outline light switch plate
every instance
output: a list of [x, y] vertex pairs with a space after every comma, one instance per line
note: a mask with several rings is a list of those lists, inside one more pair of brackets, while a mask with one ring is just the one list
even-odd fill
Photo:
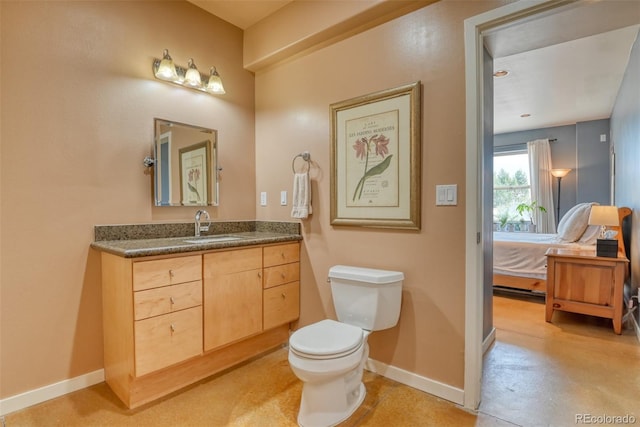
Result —
[[450, 206], [457, 205], [457, 183], [452, 185], [436, 185], [436, 206]]
[[280, 196], [281, 196], [280, 201], [281, 206], [286, 206], [287, 204], [287, 192], [286, 190], [282, 190]]
[[260, 205], [263, 206], [267, 206], [267, 193], [265, 192], [261, 192], [260, 195]]

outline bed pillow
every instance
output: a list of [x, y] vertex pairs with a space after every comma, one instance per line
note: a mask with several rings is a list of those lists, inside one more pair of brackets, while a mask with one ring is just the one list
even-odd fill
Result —
[[585, 231], [578, 241], [578, 243], [586, 245], [591, 245], [596, 244], [598, 236], [600, 232], [601, 227], [596, 225], [588, 225]]
[[583, 235], [588, 226], [588, 219], [590, 214], [591, 206], [598, 203], [592, 202], [587, 203], [581, 203], [574, 206], [563, 216], [558, 225], [558, 237], [564, 241], [569, 242], [575, 242]]

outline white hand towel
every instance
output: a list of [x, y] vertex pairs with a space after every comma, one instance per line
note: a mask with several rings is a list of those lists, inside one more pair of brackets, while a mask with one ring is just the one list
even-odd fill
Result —
[[294, 173], [293, 190], [293, 196], [291, 216], [294, 218], [305, 219], [312, 213], [311, 202], [311, 187], [308, 172]]

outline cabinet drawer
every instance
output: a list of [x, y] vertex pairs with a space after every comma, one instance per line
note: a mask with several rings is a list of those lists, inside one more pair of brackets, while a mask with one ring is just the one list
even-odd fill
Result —
[[139, 320], [151, 317], [181, 310], [188, 308], [197, 306], [202, 304], [202, 281], [197, 281], [176, 285], [172, 285], [158, 288], [135, 292], [134, 295], [134, 316], [135, 320]]
[[135, 322], [135, 366], [136, 376], [141, 376], [198, 355], [202, 354], [202, 306], [192, 308], [146, 319]]
[[133, 263], [133, 287], [134, 291], [142, 290], [175, 284], [195, 281], [202, 279], [202, 259], [200, 255], [195, 256], [180, 257], [138, 262]]
[[250, 248], [246, 249], [224, 251], [206, 254], [204, 256], [204, 277], [212, 277], [220, 275], [228, 274], [258, 269], [262, 268], [262, 248]]
[[605, 306], [613, 306], [614, 296], [615, 271], [613, 267], [601, 264], [591, 265], [572, 262], [555, 261], [555, 281], [553, 291], [554, 298], [563, 300], [580, 302]]
[[263, 329], [267, 330], [280, 325], [290, 322], [299, 318], [299, 283], [298, 281], [287, 284], [273, 287], [264, 290], [264, 295], [263, 302], [264, 306]]
[[291, 263], [299, 261], [299, 243], [293, 243], [273, 246], [263, 247], [264, 255], [264, 267], [267, 267]]
[[288, 264], [265, 268], [264, 271], [264, 279], [263, 284], [265, 289], [275, 286], [295, 281], [299, 281], [300, 275], [299, 262]]

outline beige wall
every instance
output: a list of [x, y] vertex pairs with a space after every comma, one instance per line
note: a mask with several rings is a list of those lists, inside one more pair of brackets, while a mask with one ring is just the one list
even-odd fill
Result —
[[[0, 399], [102, 368], [99, 254], [89, 249], [94, 225], [192, 219], [196, 208], [159, 208], [151, 206], [151, 182], [140, 163], [151, 149], [154, 116], [218, 129], [220, 164], [224, 168], [221, 184], [221, 207], [208, 209], [215, 219], [289, 219], [290, 206], [278, 206], [279, 190], [291, 190], [291, 159], [301, 151], [310, 150], [313, 164], [314, 215], [303, 223], [302, 325], [334, 314], [326, 276], [330, 266], [339, 263], [402, 270], [406, 276], [400, 327], [374, 334], [370, 339], [373, 358], [458, 388], [464, 385], [464, 198], [465, 114], [463, 20], [507, 1], [443, 1], [331, 45], [259, 72], [255, 79], [242, 66], [242, 31], [184, 2], [16, 2], [0, 1], [2, 63], [1, 84], [1, 189]], [[421, 79], [423, 85], [422, 118], [422, 231], [414, 232], [329, 226], [329, 104]], [[184, 65], [191, 55], [202, 70], [216, 64], [228, 94], [217, 98], [172, 86], [151, 78], [151, 60], [168, 47], [177, 63]], [[458, 184], [458, 207], [434, 207], [435, 184]], [[268, 191], [269, 206], [255, 208], [259, 191]]]
[[[95, 224], [130, 223], [192, 219], [196, 208], [152, 208], [150, 176], [145, 174], [142, 159], [152, 151], [153, 117], [163, 118], [218, 129], [220, 164], [224, 168], [221, 184], [221, 206], [207, 209], [215, 219], [255, 219], [254, 76], [242, 67], [242, 31], [186, 2], [126, 2], [0, 1], [1, 29], [1, 216], [0, 399], [103, 368], [99, 254], [89, 249]], [[215, 64], [223, 79], [228, 94], [219, 98], [153, 80], [151, 69], [152, 58], [160, 56], [164, 47], [169, 49], [176, 63], [184, 66], [191, 55], [202, 71]]]
[[[406, 277], [399, 328], [373, 333], [370, 339], [372, 358], [459, 388], [463, 387], [464, 366], [465, 172], [465, 102], [463, 20], [505, 3], [496, 1], [443, 1], [429, 6], [302, 57], [256, 73], [256, 157], [257, 191], [267, 191], [270, 200], [277, 200], [280, 190], [291, 190], [293, 156], [305, 150], [310, 151], [312, 160], [313, 216], [303, 223], [304, 240], [303, 244], [301, 325], [335, 315], [326, 279], [329, 268], [337, 263], [404, 271]], [[422, 230], [417, 232], [329, 226], [330, 159], [329, 104], [411, 82], [422, 81]], [[458, 184], [458, 205], [454, 207], [435, 207], [435, 184]], [[257, 209], [259, 219], [289, 219], [290, 208], [273, 203]]]

